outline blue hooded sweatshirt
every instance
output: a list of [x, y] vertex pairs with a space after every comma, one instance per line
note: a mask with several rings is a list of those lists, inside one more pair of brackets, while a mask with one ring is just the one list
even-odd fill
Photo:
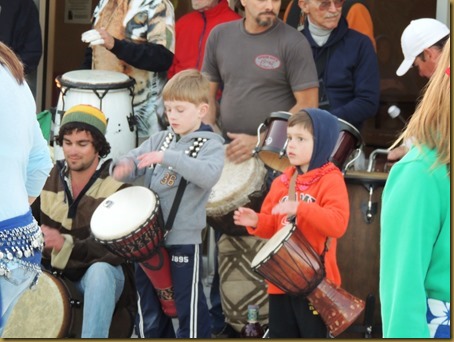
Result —
[[[305, 28], [301, 31], [308, 40], [311, 46], [319, 77], [322, 81], [320, 85], [320, 92], [325, 91], [329, 104], [323, 108], [329, 111], [334, 115], [352, 124], [359, 130], [365, 120], [376, 115], [379, 106], [380, 84], [379, 70], [377, 58], [373, 45], [367, 36], [348, 28], [346, 19], [341, 17], [338, 25], [331, 33], [328, 40], [323, 46], [319, 46], [314, 40], [310, 33], [308, 20], [306, 19]], [[321, 65], [325, 65], [324, 69]]]
[[322, 166], [328, 162], [335, 146], [339, 135], [339, 120], [335, 116], [328, 112], [328, 111], [316, 108], [311, 108], [307, 109], [304, 109], [309, 115], [312, 121], [313, 127], [314, 145], [312, 157], [308, 167], [308, 171]]

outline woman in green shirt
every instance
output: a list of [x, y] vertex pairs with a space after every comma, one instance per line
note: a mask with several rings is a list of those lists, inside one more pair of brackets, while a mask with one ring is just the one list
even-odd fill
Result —
[[450, 40], [448, 40], [435, 72], [428, 84], [424, 95], [410, 121], [398, 141], [411, 139], [413, 147], [401, 160], [392, 167], [382, 196], [380, 262], [380, 295], [383, 330], [383, 338], [399, 338], [450, 337], [450, 149]]

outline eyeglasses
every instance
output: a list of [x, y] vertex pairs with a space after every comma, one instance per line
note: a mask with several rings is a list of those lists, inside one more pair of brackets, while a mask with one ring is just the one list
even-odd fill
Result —
[[342, 7], [345, 1], [345, 0], [332, 0], [328, 1], [318, 1], [319, 5], [319, 10], [325, 11], [329, 9], [331, 7], [331, 3], [334, 3], [334, 5], [337, 9]]

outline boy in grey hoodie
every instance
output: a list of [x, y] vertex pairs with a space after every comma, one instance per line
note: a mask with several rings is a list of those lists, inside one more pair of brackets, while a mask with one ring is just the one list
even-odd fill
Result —
[[130, 182], [144, 174], [144, 184], [159, 196], [164, 221], [166, 222], [180, 183], [183, 177], [187, 182], [173, 225], [166, 237], [165, 244], [171, 259], [171, 271], [179, 326], [177, 338], [210, 338], [211, 334], [208, 308], [201, 281], [202, 270], [201, 233], [206, 224], [206, 204], [212, 188], [220, 178], [224, 162], [223, 138], [212, 131], [211, 127], [202, 123], [202, 119], [208, 111], [209, 81], [196, 69], [189, 69], [176, 74], [166, 85], [163, 90], [163, 97], [167, 116], [170, 125], [167, 130], [156, 133], [140, 145], [113, 163], [111, 173], [115, 179]]

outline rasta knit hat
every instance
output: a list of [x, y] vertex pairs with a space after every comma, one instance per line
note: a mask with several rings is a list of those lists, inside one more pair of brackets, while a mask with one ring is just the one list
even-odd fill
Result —
[[68, 123], [74, 122], [83, 123], [92, 126], [98, 130], [104, 135], [106, 134], [107, 121], [106, 117], [102, 111], [95, 107], [90, 105], [80, 104], [82, 105], [76, 105], [72, 107], [65, 112], [61, 122], [61, 127]]

